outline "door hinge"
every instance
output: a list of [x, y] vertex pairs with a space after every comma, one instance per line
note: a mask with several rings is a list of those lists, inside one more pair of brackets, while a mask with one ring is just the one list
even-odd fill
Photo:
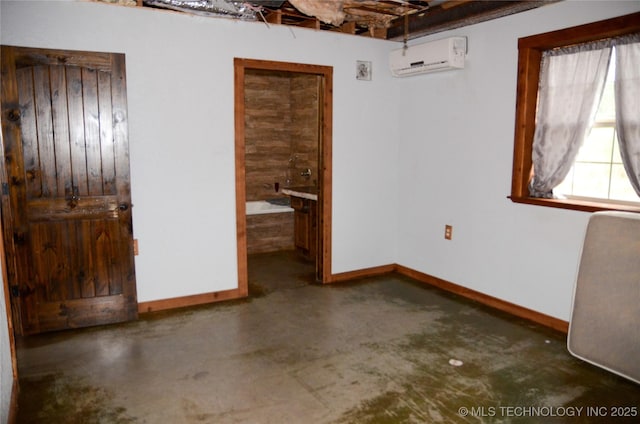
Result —
[[5, 182], [3, 182], [2, 185], [2, 195], [9, 195], [9, 184]]
[[11, 285], [10, 288], [10, 293], [12, 297], [20, 297], [20, 289], [18, 285]]

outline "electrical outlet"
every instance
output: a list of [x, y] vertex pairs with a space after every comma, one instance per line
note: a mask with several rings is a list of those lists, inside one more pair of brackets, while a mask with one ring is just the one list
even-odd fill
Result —
[[444, 238], [447, 240], [451, 240], [452, 238], [452, 225], [445, 225], [445, 229]]

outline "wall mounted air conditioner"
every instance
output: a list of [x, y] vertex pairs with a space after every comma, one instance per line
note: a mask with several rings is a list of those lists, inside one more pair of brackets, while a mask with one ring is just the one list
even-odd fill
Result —
[[451, 37], [448, 38], [416, 45], [394, 50], [390, 54], [390, 68], [393, 76], [398, 77], [403, 77], [432, 72], [464, 68], [467, 48], [467, 41], [466, 37]]

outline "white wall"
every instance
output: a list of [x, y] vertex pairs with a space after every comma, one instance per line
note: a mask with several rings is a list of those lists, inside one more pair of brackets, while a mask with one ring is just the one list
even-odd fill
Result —
[[[134, 235], [139, 239], [140, 254], [136, 259], [138, 301], [148, 301], [237, 288], [234, 157], [234, 105], [233, 58], [237, 57], [327, 65], [334, 67], [333, 142], [333, 273], [395, 262], [396, 221], [394, 201], [380, 204], [380, 193], [392, 194], [397, 185], [396, 177], [398, 120], [393, 81], [386, 70], [386, 47], [395, 43], [333, 33], [217, 18], [207, 18], [172, 12], [81, 2], [18, 2], [2, 1], [2, 44], [36, 47], [118, 52], [126, 53]], [[356, 60], [373, 61], [373, 81], [355, 80]]]
[[[122, 52], [126, 54], [128, 88], [134, 229], [142, 253], [135, 259], [139, 302], [237, 288], [235, 221], [233, 99], [233, 57], [242, 57], [334, 66], [333, 172], [333, 273], [397, 263], [567, 321], [579, 251], [588, 214], [512, 203], [505, 197], [510, 193], [518, 37], [603, 19], [640, 10], [640, 2], [562, 2], [517, 15], [419, 39], [413, 43], [454, 35], [469, 36], [469, 53], [466, 70], [394, 80], [387, 71], [387, 53], [398, 44], [361, 37], [260, 24], [93, 3], [1, 1], [0, 6], [0, 41], [4, 44], [34, 47]], [[7, 411], [11, 367], [4, 312], [0, 310], [1, 411]], [[373, 61], [373, 82], [355, 80], [355, 60]], [[443, 240], [444, 224], [454, 225], [453, 241]]]
[[[565, 320], [569, 319], [573, 288], [584, 231], [589, 214], [513, 203], [506, 197], [510, 194], [514, 132], [517, 67], [517, 38], [640, 11], [640, 2], [588, 1], [564, 1], [527, 12], [415, 40], [419, 43], [452, 35], [468, 36], [469, 44], [466, 68], [461, 71], [433, 74], [398, 80], [396, 86], [401, 96], [401, 137], [399, 149], [399, 244], [398, 263], [492, 296]], [[444, 224], [453, 224], [453, 241], [444, 240]]]
[[[6, 423], [8, 420], [9, 407], [10, 403], [13, 383], [13, 373], [10, 342], [9, 335], [9, 331], [6, 312], [4, 290], [0, 288], [0, 423]], [[4, 284], [1, 271], [0, 273], [0, 284]]]

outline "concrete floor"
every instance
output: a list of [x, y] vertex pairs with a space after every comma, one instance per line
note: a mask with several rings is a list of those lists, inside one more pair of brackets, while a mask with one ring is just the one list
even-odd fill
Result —
[[251, 299], [144, 316], [140, 321], [119, 325], [40, 335], [20, 340], [18, 348], [20, 387], [18, 423], [334, 423], [527, 422], [626, 422], [610, 417], [615, 412], [640, 413], [640, 386], [573, 358], [566, 352], [564, 335], [422, 285], [395, 274], [332, 286], [313, 285], [313, 268], [290, 252], [250, 256]]

